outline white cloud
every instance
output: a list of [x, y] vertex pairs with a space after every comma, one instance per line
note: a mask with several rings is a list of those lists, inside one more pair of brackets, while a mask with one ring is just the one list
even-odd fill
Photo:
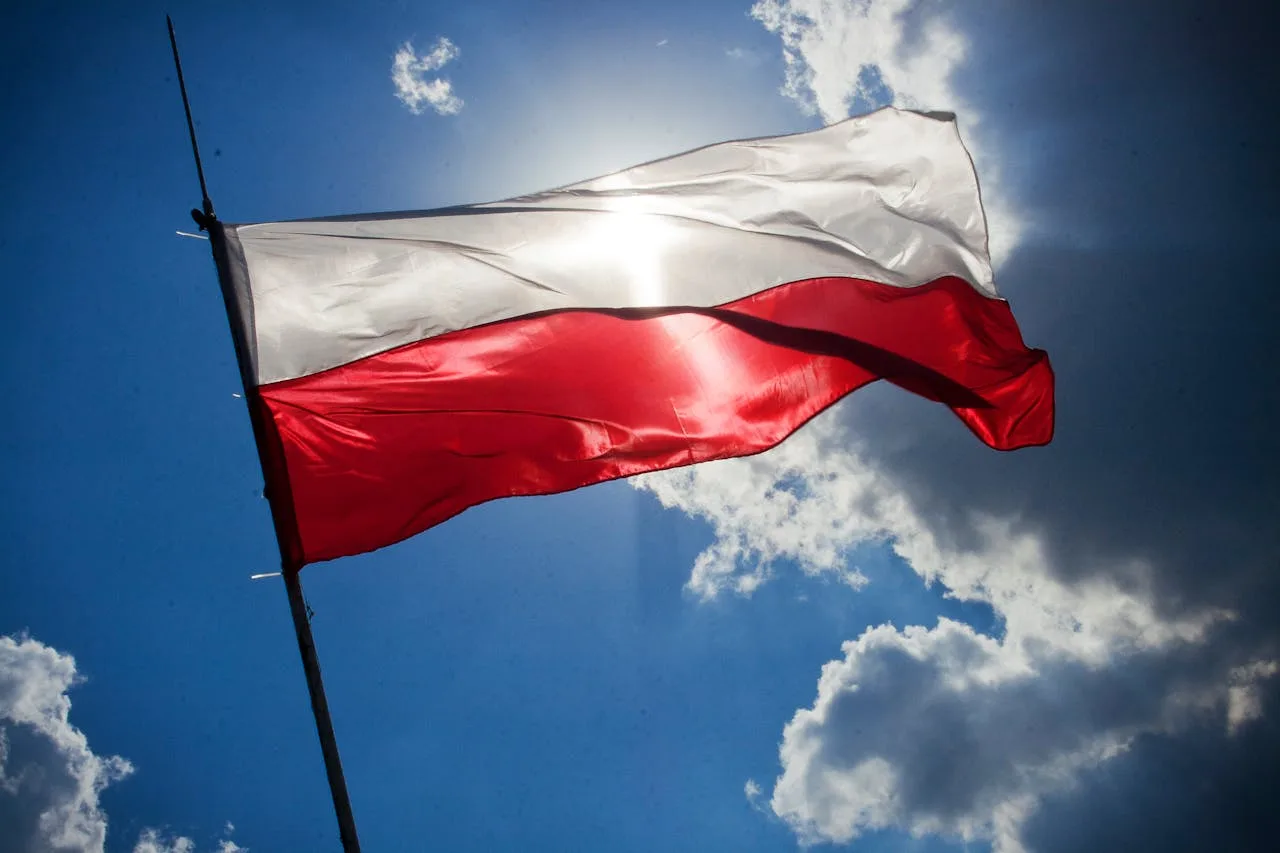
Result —
[[1247, 724], [1260, 718], [1263, 712], [1261, 690], [1261, 682], [1276, 675], [1280, 670], [1280, 662], [1272, 660], [1262, 660], [1232, 669], [1230, 677], [1230, 687], [1228, 688], [1226, 721], [1228, 734], [1236, 734]]
[[998, 269], [1007, 259], [1021, 237], [1024, 217], [1003, 191], [993, 141], [982, 136], [979, 111], [956, 92], [951, 81], [968, 54], [968, 40], [947, 17], [944, 6], [934, 0], [758, 0], [751, 9], [752, 16], [781, 39], [786, 72], [782, 93], [796, 101], [806, 113], [819, 115], [829, 123], [889, 102], [907, 108], [954, 112], [978, 169], [989, 223], [991, 258]]
[[928, 583], [942, 583], [955, 598], [989, 603], [1005, 621], [1006, 633], [1013, 645], [1040, 644], [1102, 664], [1119, 647], [1134, 650], [1156, 647], [1173, 639], [1198, 640], [1212, 623], [1227, 617], [1221, 612], [1198, 613], [1173, 622], [1161, 620], [1143, 596], [1105, 584], [1069, 586], [1050, 575], [1040, 540], [1030, 533], [1014, 533], [1010, 521], [992, 518], [974, 519], [983, 548], [963, 553], [946, 547], [895, 482], [860, 454], [856, 440], [840, 425], [834, 410], [824, 414], [769, 452], [751, 457], [719, 461], [632, 478], [634, 486], [652, 492], [664, 505], [711, 524], [716, 540], [696, 558], [687, 588], [705, 600], [728, 590], [747, 595], [772, 577], [777, 560], [791, 560], [809, 575], [828, 573], [856, 587], [866, 584], [865, 576], [850, 582], [845, 558], [857, 545], [889, 545]]
[[[144, 829], [132, 853], [196, 853], [196, 843], [190, 838], [181, 836], [170, 838], [154, 828]], [[244, 848], [237, 845], [229, 839], [222, 839], [213, 853], [248, 853], [248, 848]], [[229, 823], [227, 832], [231, 831]]]
[[105, 787], [130, 775], [134, 767], [120, 756], [99, 757], [89, 747], [85, 735], [68, 721], [71, 704], [66, 692], [78, 681], [74, 658], [32, 639], [0, 636], [0, 731], [4, 737], [0, 755], [0, 814], [11, 839], [15, 839], [20, 849], [41, 850], [102, 851], [108, 821], [99, 804], [99, 796]]
[[[129, 760], [116, 756], [97, 756], [89, 746], [86, 736], [70, 722], [71, 702], [67, 692], [82, 681], [73, 657], [28, 637], [0, 636], [0, 823], [6, 834], [0, 841], [0, 849], [39, 853], [103, 853], [108, 820], [98, 799], [106, 787], [127, 777], [135, 771]], [[179, 837], [167, 842], [155, 829], [144, 829], [133, 853], [195, 853], [192, 839]], [[245, 850], [224, 838], [216, 853], [240, 853]], [[228, 822], [224, 835], [233, 831]]]
[[156, 829], [145, 829], [134, 848], [133, 853], [194, 853], [195, 843], [191, 838], [179, 837], [171, 841], [166, 839]]
[[1120, 754], [1142, 733], [1182, 731], [1202, 714], [1221, 714], [1234, 729], [1261, 713], [1258, 682], [1274, 672], [1269, 661], [1231, 670], [1203, 660], [1214, 632], [1234, 617], [1221, 609], [1190, 610], [1175, 616], [1159, 614], [1139, 580], [1146, 574], [1141, 564], [1128, 567], [1136, 582], [1127, 587], [1108, 581], [1066, 583], [1053, 575], [1041, 539], [1004, 518], [974, 517], [972, 547], [961, 550], [946, 543], [892, 477], [870, 460], [830, 412], [769, 453], [638, 477], [634, 484], [712, 527], [716, 539], [695, 561], [688, 588], [703, 599], [731, 591], [746, 595], [774, 576], [778, 561], [792, 560], [803, 572], [840, 578], [848, 572], [847, 557], [858, 545], [881, 544], [894, 550], [927, 584], [941, 584], [953, 598], [988, 603], [1005, 626], [999, 639], [945, 619], [935, 627], [873, 628], [844, 646], [844, 658], [824, 666], [814, 706], [799, 710], [786, 728], [770, 807], [806, 841], [847, 841], [868, 830], [887, 828], [994, 841], [1002, 853], [1021, 850], [1020, 831], [1044, 794], [1070, 786], [1077, 772]]
[[464, 102], [455, 95], [450, 81], [432, 74], [459, 56], [460, 51], [448, 38], [440, 37], [429, 52], [420, 56], [416, 54], [411, 43], [407, 42], [398, 49], [393, 58], [392, 75], [396, 95], [415, 116], [429, 108], [441, 115], [455, 115], [462, 109]]
[[1043, 794], [1071, 786], [1075, 773], [1124, 752], [1140, 734], [1183, 730], [1203, 713], [1220, 710], [1227, 701], [1226, 685], [1180, 657], [1189, 646], [1175, 639], [1157, 653], [1137, 653], [1118, 666], [1098, 666], [1067, 655], [1029, 650], [979, 634], [968, 626], [943, 619], [935, 628], [877, 626], [843, 647], [845, 657], [824, 666], [814, 706], [799, 710], [785, 729], [780, 755], [783, 771], [774, 788], [771, 807], [806, 840], [847, 842], [868, 830], [897, 827], [915, 834], [938, 834], [968, 841], [994, 839], [996, 853], [1022, 852], [1021, 828]]
[[[857, 543], [881, 539], [885, 526], [883, 514], [892, 511], [878, 482], [868, 473], [853, 466], [849, 455], [822, 453], [832, 425], [829, 418], [822, 418], [767, 454], [708, 463], [635, 478], [633, 484], [654, 493], [664, 505], [711, 523], [717, 541], [697, 557], [687, 587], [704, 600], [729, 590], [748, 595], [773, 575], [775, 563], [786, 558], [794, 561], [808, 574], [844, 571], [844, 557]], [[846, 512], [847, 506], [861, 506], [864, 512]]]
[[[846, 117], [860, 99], [864, 107], [880, 99], [870, 75], [876, 75], [900, 105], [911, 108], [953, 110], [960, 100], [950, 86], [950, 77], [966, 56], [968, 41], [937, 14], [937, 4], [913, 0], [761, 0], [750, 9], [753, 17], [782, 40], [787, 77], [782, 91], [808, 111], [832, 122]], [[906, 16], [916, 10], [926, 15], [918, 39], [909, 40]]]
[[753, 779], [749, 779], [744, 783], [743, 792], [745, 797], [750, 807], [754, 810], [763, 814], [767, 813], [770, 807], [768, 802], [763, 796], [763, 790], [759, 784]]

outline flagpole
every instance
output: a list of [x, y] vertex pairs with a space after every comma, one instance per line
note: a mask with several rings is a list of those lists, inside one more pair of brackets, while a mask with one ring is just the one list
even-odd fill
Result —
[[299, 568], [289, 554], [281, 534], [284, 510], [276, 500], [264, 451], [266, 444], [266, 429], [260, 407], [256, 406], [256, 384], [248, 369], [247, 346], [239, 319], [240, 308], [227, 276], [227, 248], [208, 193], [183, 74], [172, 19], [166, 16], [171, 45], [202, 196], [202, 209], [190, 211], [202, 231], [208, 231], [241, 376], [244, 398], [247, 403], [261, 470], [268, 487], [266, 491], [282, 562], [282, 572], [320, 744], [344, 853], [360, 853], [360, 846], [310, 625], [310, 617], [303, 595]]
[[214, 211], [208, 192], [196, 135], [180, 60], [174, 27], [171, 17], [166, 15], [168, 31], [187, 124], [201, 191], [203, 213], [205, 217], [214, 217]]
[[328, 707], [317, 655], [310, 627], [310, 618], [303, 596], [299, 571], [285, 568], [283, 574], [301, 657], [306, 677], [329, 784], [339, 827], [340, 836], [345, 853], [359, 853], [360, 849], [351, 805]]

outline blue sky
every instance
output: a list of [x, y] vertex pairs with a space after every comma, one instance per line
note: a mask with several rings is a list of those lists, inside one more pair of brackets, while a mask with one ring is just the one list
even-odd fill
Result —
[[[1060, 431], [1053, 447], [1004, 456], [985, 450], [943, 409], [879, 386], [858, 393], [770, 455], [553, 497], [495, 502], [379, 553], [308, 568], [303, 577], [361, 839], [366, 850], [794, 850], [804, 840], [874, 850], [1204, 849], [1208, 839], [1242, 850], [1277, 827], [1258, 795], [1274, 778], [1275, 604], [1276, 404], [1264, 390], [1274, 373], [1275, 297], [1257, 269], [1269, 268], [1280, 131], [1264, 116], [1266, 22], [1209, 4], [1061, 4], [1032, 13], [1013, 4], [763, 2], [686, 3], [546, 2], [27, 5], [11, 11], [5, 27], [0, 232], [10, 297], [0, 379], [5, 476], [0, 484], [0, 677], [0, 850], [78, 850], [120, 851], [237, 845], [259, 852], [335, 849], [336, 831], [284, 594], [277, 579], [248, 580], [275, 567], [275, 545], [207, 243], [176, 236], [199, 200], [163, 20], [174, 15], [213, 198], [224, 221], [251, 221], [480, 202], [550, 187], [722, 139], [804, 130], [883, 101], [958, 111], [984, 181], [999, 279], [1031, 345], [1048, 348], [1059, 376]], [[423, 55], [444, 36], [460, 53], [425, 79], [448, 79], [460, 110], [414, 114], [394, 95], [392, 57], [408, 41]], [[87, 802], [87, 838], [58, 846], [36, 823], [45, 808]], [[109, 779], [108, 756], [133, 766], [85, 801], [75, 786]]]

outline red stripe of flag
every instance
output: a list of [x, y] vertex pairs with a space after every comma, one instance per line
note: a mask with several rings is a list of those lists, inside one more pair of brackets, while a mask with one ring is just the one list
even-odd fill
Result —
[[1053, 433], [1053, 375], [1045, 352], [1026, 348], [1006, 302], [984, 296], [960, 278], [944, 277], [919, 288], [900, 288], [852, 278], [813, 278], [786, 284], [715, 309], [641, 309], [550, 312], [467, 329], [424, 340], [310, 376], [263, 386], [258, 390], [278, 436], [269, 464], [286, 475], [297, 523], [298, 565], [369, 551], [406, 539], [476, 504], [500, 497], [556, 493], [620, 477], [767, 450], [846, 394], [880, 378], [949, 406], [983, 442], [1002, 451], [1048, 443]]

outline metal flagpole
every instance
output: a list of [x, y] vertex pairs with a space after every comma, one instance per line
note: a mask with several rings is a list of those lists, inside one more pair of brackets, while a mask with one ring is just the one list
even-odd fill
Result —
[[298, 569], [290, 558], [281, 532], [286, 521], [284, 508], [277, 501], [265, 455], [267, 433], [260, 407], [255, 404], [255, 382], [248, 369], [247, 350], [238, 301], [227, 275], [227, 248], [208, 193], [183, 74], [172, 19], [166, 16], [171, 45], [202, 196], [202, 209], [190, 211], [200, 229], [208, 232], [237, 356], [245, 399], [249, 413], [281, 555], [283, 576], [338, 824], [344, 853], [359, 853], [360, 849], [351, 805], [346, 785], [310, 626], [310, 619], [303, 595]]
[[285, 568], [283, 574], [314, 715], [324, 757], [325, 766], [339, 827], [340, 836], [345, 853], [359, 853], [360, 849], [353, 813], [347, 790], [337, 744], [328, 708], [317, 655], [309, 624], [310, 620], [303, 597], [299, 570]]

